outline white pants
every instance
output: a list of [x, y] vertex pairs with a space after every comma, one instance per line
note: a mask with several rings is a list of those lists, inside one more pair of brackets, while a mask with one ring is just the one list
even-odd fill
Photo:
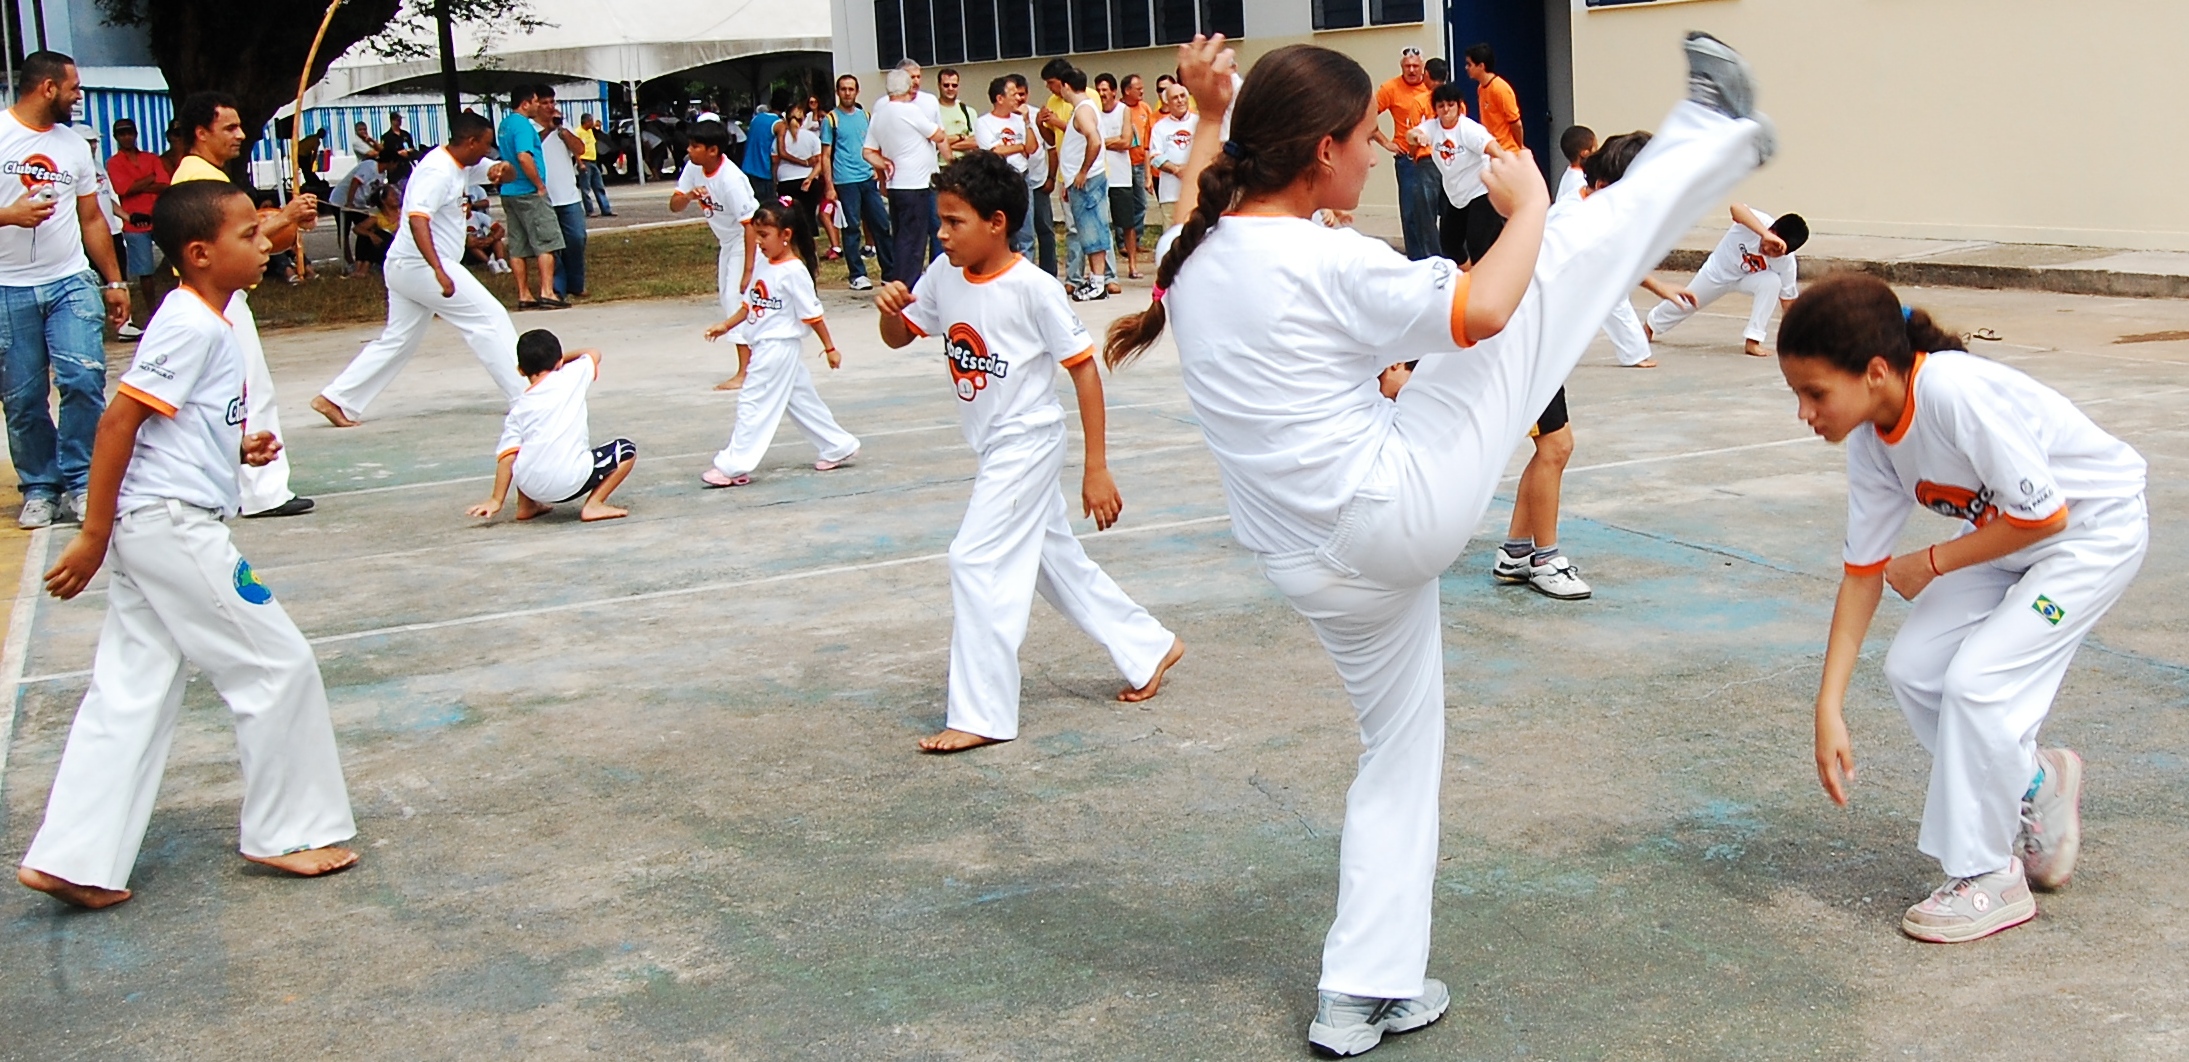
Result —
[[1323, 547], [1262, 558], [1265, 574], [1309, 622], [1334, 662], [1356, 712], [1364, 751], [1347, 798], [1336, 917], [1325, 941], [1320, 988], [1362, 996], [1411, 999], [1421, 993], [1429, 946], [1432, 891], [1437, 859], [1445, 684], [1437, 581], [1475, 532], [1511, 455], [1578, 362], [1599, 327], [1649, 267], [1756, 166], [1755, 125], [1682, 102], [1620, 182], [1589, 198], [1548, 225], [1533, 282], [1504, 331], [1470, 348], [1423, 357], [1399, 399], [1392, 431], [1380, 442], [1375, 466]]
[[[270, 432], [287, 444], [280, 425], [275, 389], [245, 292], [238, 290], [224, 312], [233, 327], [245, 364], [247, 405], [245, 428], [247, 432]], [[290, 467], [285, 447], [273, 461], [263, 466], [240, 465], [241, 512], [254, 513], [281, 506], [295, 496], [288, 486]]]
[[744, 259], [743, 245], [741, 241], [737, 246], [721, 245], [718, 250], [718, 299], [725, 319], [733, 315], [743, 300], [742, 284]]
[[1650, 341], [1630, 300], [1623, 296], [1614, 303], [1611, 314], [1604, 323], [1603, 332], [1612, 343], [1619, 365], [1630, 367], [1650, 359], [1652, 355]]
[[320, 393], [352, 419], [360, 419], [369, 405], [395, 378], [417, 350], [434, 315], [455, 326], [506, 398], [512, 402], [527, 386], [516, 370], [516, 333], [506, 309], [468, 270], [458, 266], [449, 273], [456, 291], [444, 298], [432, 270], [421, 262], [395, 262], [383, 268], [388, 297], [388, 322], [380, 337], [366, 345], [338, 377]]
[[[1918, 740], [1934, 756], [1918, 849], [1939, 860], [1948, 877], [1975, 876], [2007, 867], [2019, 828], [2020, 802], [2037, 770], [2037, 736], [2067, 669], [2083, 638], [2128, 587], [2142, 563], [2149, 540], [2145, 502], [2140, 498], [2075, 504], [2069, 529], [2021, 555], [1958, 570], [1936, 579], [1917, 597], [1885, 660], [1884, 672]], [[2040, 596], [2058, 610], [2052, 623]]]
[[816, 447], [822, 461], [838, 461], [850, 457], [859, 449], [859, 440], [839, 426], [817, 392], [801, 358], [803, 346], [800, 340], [764, 340], [753, 343], [746, 383], [739, 393], [736, 421], [728, 445], [713, 457], [714, 468], [730, 477], [750, 474], [762, 460], [785, 414]]
[[968, 509], [949, 550], [953, 613], [946, 724], [953, 729], [1007, 741], [1017, 736], [1021, 676], [1018, 658], [1036, 591], [1108, 652], [1119, 672], [1133, 688], [1147, 684], [1174, 643], [1174, 635], [1135, 602], [1087, 555], [1071, 527], [1058, 479], [1064, 463], [1064, 427], [1058, 423], [1030, 438], [1009, 441], [982, 456]]
[[1743, 333], [1745, 339], [1759, 343], [1766, 342], [1768, 325], [1779, 301], [1781, 282], [1777, 274], [1768, 271], [1731, 279], [1706, 271], [1697, 273], [1688, 286], [1698, 301], [1693, 308], [1678, 300], [1664, 300], [1651, 310], [1648, 318], [1651, 331], [1660, 337], [1703, 308], [1734, 291], [1750, 292], [1753, 300], [1750, 314]]
[[356, 834], [318, 664], [308, 643], [277, 601], [257, 582], [231, 542], [227, 527], [207, 512], [172, 502], [127, 512], [116, 522], [108, 558], [109, 598], [89, 688], [71, 727], [42, 824], [22, 864], [83, 886], [125, 888], [154, 806], [185, 689], [186, 661], [205, 672], [233, 712], [243, 783], [240, 850], [248, 856], [273, 856], [342, 842]]

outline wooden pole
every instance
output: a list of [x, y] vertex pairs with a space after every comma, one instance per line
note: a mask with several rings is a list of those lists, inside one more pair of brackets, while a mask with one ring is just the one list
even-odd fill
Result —
[[292, 117], [291, 177], [293, 194], [302, 194], [300, 146], [303, 125], [304, 97], [311, 83], [312, 68], [333, 19], [344, 0], [330, 0], [300, 75], [299, 87]]

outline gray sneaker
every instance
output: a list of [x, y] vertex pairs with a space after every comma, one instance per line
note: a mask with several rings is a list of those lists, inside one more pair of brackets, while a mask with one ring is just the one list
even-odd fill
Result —
[[66, 494], [61, 497], [55, 522], [81, 524], [88, 504], [88, 491], [79, 491]]
[[1906, 910], [1902, 929], [1911, 938], [1935, 943], [1960, 943], [1984, 937], [2033, 919], [2038, 913], [2020, 859], [2014, 858], [2006, 869], [1974, 877], [1951, 879], [1934, 891], [1928, 899]]
[[1750, 119], [1760, 125], [1755, 140], [1760, 162], [1768, 162], [1776, 150], [1776, 136], [1774, 123], [1755, 108], [1756, 84], [1753, 70], [1739, 53], [1710, 34], [1696, 31], [1688, 33], [1685, 45], [1689, 66], [1689, 100], [1735, 119]]
[[1311, 1046], [1340, 1057], [1362, 1054], [1376, 1047], [1386, 1033], [1403, 1033], [1424, 1027], [1442, 1018], [1451, 1001], [1447, 987], [1440, 980], [1425, 978], [1421, 996], [1413, 999], [1384, 999], [1354, 996], [1330, 991], [1320, 991], [1317, 1017], [1311, 1024], [1308, 1037]]
[[20, 511], [18, 519], [19, 527], [26, 530], [48, 527], [54, 524], [57, 507], [54, 498], [43, 496], [33, 496], [25, 499]]
[[2080, 849], [2080, 801], [2083, 767], [2079, 754], [2064, 748], [2039, 750], [2042, 774], [2035, 795], [2022, 803], [2022, 829], [2017, 845], [2031, 885], [2046, 892], [2064, 887], [2072, 876]]

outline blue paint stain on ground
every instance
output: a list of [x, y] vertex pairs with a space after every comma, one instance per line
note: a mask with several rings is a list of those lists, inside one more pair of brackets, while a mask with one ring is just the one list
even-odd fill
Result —
[[378, 729], [391, 732], [413, 732], [443, 729], [466, 721], [470, 717], [465, 707], [458, 703], [441, 704], [411, 702], [386, 705], [375, 715], [375, 724]]

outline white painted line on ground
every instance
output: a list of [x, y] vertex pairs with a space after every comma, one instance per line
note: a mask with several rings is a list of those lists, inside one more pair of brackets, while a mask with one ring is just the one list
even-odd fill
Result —
[[[1691, 458], [1765, 449], [1821, 440], [1819, 436], [1812, 436], [1759, 443], [1682, 452], [1670, 454], [1570, 467], [1566, 469], [1566, 475], [1598, 470], [1666, 462]], [[1500, 482], [1514, 482], [1521, 477], [1517, 474], [1504, 476]]]
[[0, 712], [0, 787], [4, 785], [9, 750], [12, 744], [12, 734], [20, 708], [20, 696], [31, 631], [43, 582], [46, 555], [51, 528], [40, 528], [33, 531], [27, 544], [17, 593], [11, 611], [4, 649], [0, 649], [0, 680], [8, 684], [5, 712]]

